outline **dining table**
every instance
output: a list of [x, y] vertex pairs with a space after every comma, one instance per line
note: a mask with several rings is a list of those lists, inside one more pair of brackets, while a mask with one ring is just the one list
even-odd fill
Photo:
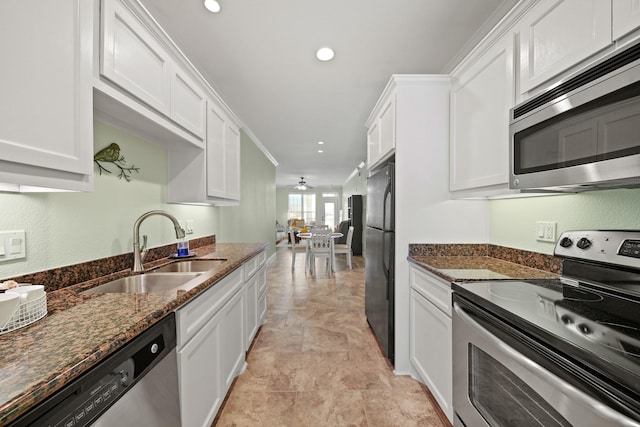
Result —
[[[296, 235], [307, 242], [306, 253], [305, 270], [307, 269], [311, 270], [310, 247], [310, 241], [312, 236], [312, 232], [301, 232]], [[331, 241], [329, 261], [330, 266], [329, 270], [333, 275], [335, 272], [334, 266], [335, 262], [334, 242], [336, 239], [344, 236], [344, 234], [339, 232], [332, 232], [331, 235], [332, 239]]]

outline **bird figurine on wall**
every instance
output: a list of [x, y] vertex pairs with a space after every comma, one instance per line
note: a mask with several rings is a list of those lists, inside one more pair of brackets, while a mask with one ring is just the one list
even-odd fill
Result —
[[99, 169], [99, 173], [101, 176], [103, 171], [110, 174], [111, 172], [102, 165], [101, 162], [105, 162], [112, 163], [121, 170], [118, 176], [119, 180], [123, 178], [128, 182], [131, 181], [131, 173], [134, 172], [139, 173], [139, 169], [133, 165], [130, 167], [126, 167], [126, 162], [124, 156], [120, 154], [120, 149], [119, 145], [115, 143], [111, 143], [110, 145], [100, 150], [94, 156], [94, 161], [97, 165]]

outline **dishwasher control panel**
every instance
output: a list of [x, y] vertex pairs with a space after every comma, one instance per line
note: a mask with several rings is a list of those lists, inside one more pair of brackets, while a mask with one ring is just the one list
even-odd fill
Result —
[[117, 367], [113, 372], [105, 376], [90, 388], [80, 393], [69, 402], [68, 409], [62, 409], [52, 419], [47, 426], [56, 427], [76, 427], [88, 425], [100, 414], [101, 414], [116, 401], [126, 390], [126, 388], [132, 384], [134, 377], [134, 363], [132, 357]]
[[14, 422], [9, 426], [80, 427], [89, 426], [104, 413], [136, 383], [174, 348], [176, 343], [175, 316], [172, 312], [168, 317], [157, 323], [74, 381]]

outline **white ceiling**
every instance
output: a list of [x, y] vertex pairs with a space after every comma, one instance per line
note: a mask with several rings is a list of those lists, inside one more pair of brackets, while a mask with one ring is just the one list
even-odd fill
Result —
[[[364, 124], [391, 75], [447, 72], [486, 32], [487, 24], [496, 23], [517, 0], [298, 0], [218, 0], [223, 10], [213, 15], [204, 9], [202, 0], [140, 0], [249, 130], [277, 161], [276, 182], [278, 186], [296, 184], [302, 175], [313, 186], [342, 185], [360, 162], [366, 161], [366, 131]], [[322, 46], [330, 46], [337, 54], [331, 62], [322, 63], [315, 59], [315, 51]], [[318, 153], [318, 141], [325, 141], [323, 154]]]

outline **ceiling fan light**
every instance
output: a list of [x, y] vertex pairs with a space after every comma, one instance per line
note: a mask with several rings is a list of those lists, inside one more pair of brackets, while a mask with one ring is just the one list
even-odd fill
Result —
[[213, 13], [218, 13], [221, 9], [220, 4], [215, 0], [204, 0], [204, 5], [207, 10]]

